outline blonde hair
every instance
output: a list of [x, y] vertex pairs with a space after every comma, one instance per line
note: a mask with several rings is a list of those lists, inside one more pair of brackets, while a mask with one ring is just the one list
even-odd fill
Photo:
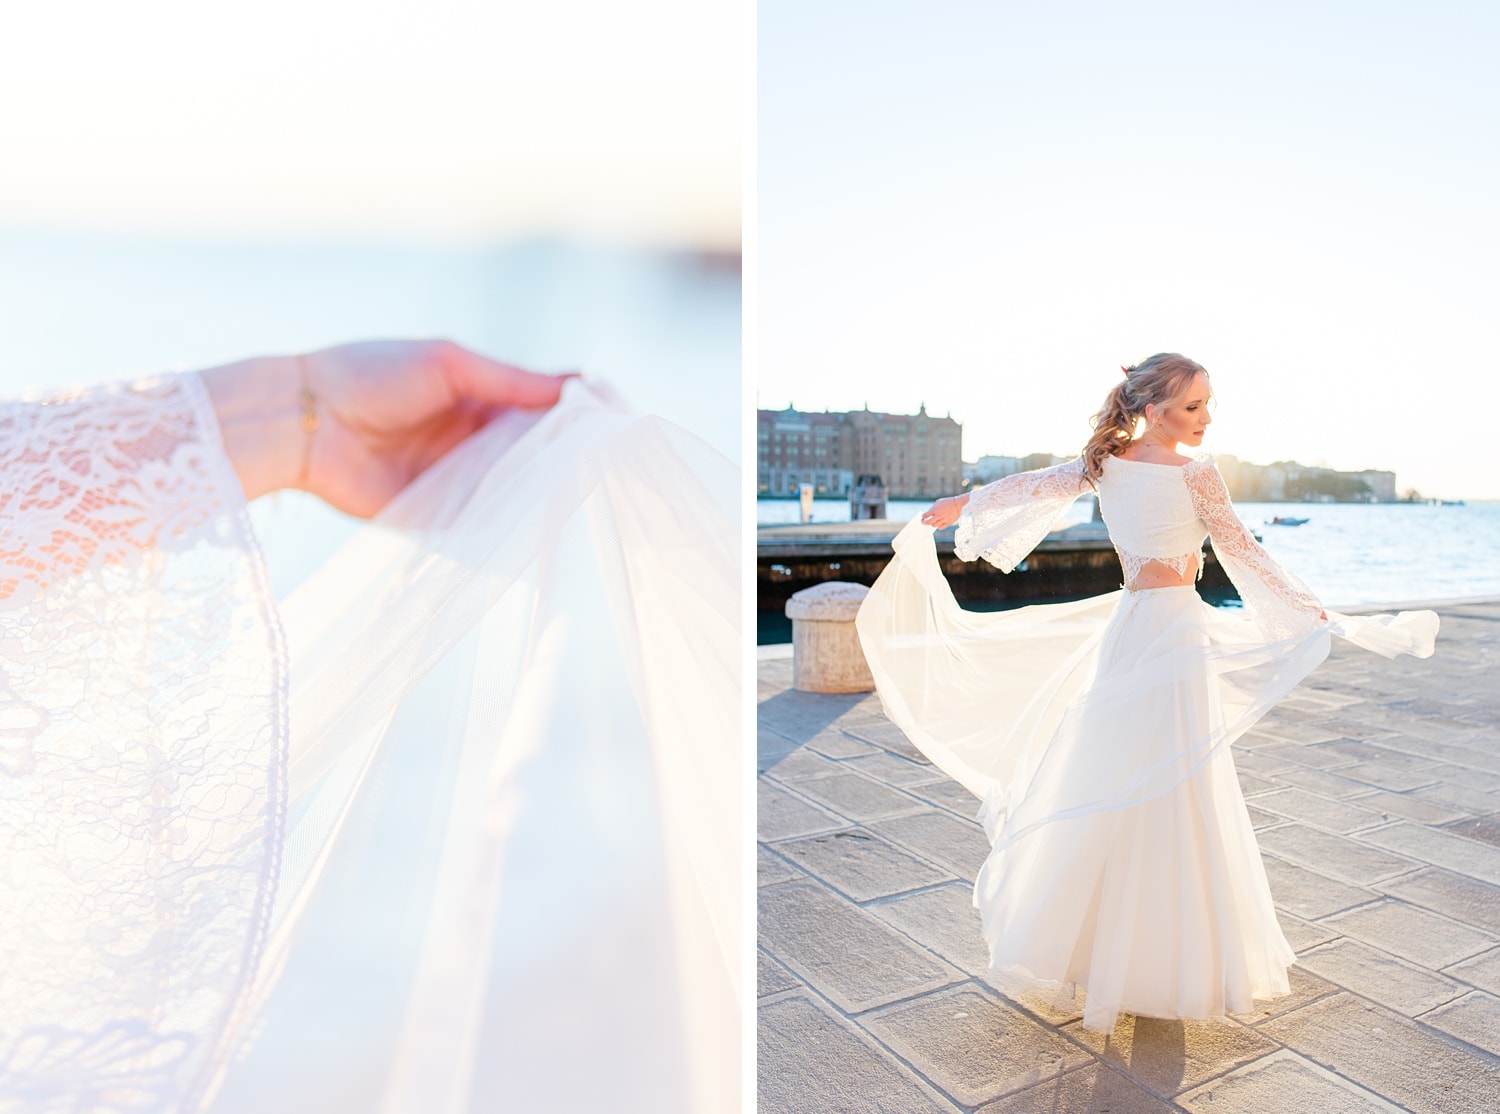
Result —
[[1134, 439], [1137, 422], [1143, 418], [1148, 405], [1162, 406], [1182, 396], [1197, 373], [1208, 374], [1200, 364], [1177, 353], [1158, 353], [1130, 367], [1124, 367], [1125, 376], [1109, 393], [1100, 409], [1091, 422], [1094, 431], [1081, 453], [1090, 480], [1096, 480], [1102, 475], [1102, 463], [1108, 456], [1121, 454]]

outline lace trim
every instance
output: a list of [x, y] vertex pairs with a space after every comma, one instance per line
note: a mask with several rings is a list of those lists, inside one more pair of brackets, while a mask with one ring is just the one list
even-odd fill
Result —
[[1197, 560], [1197, 572], [1195, 580], [1201, 579], [1203, 571], [1203, 555], [1202, 551], [1167, 557], [1145, 557], [1128, 552], [1116, 545], [1116, 551], [1122, 566], [1124, 583], [1127, 588], [1133, 588], [1140, 573], [1146, 565], [1154, 563], [1170, 568], [1180, 578], [1185, 576], [1190, 566]]

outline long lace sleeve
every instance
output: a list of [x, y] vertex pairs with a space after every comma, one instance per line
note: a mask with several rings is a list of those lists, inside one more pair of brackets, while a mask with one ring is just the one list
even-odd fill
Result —
[[1049, 468], [1013, 474], [972, 491], [958, 524], [955, 536], [955, 553], [966, 562], [981, 557], [1008, 573], [1045, 537], [1059, 517], [1081, 495], [1091, 489], [1081, 457]]
[[1300, 634], [1312, 628], [1323, 609], [1321, 603], [1300, 580], [1277, 564], [1245, 527], [1233, 509], [1224, 480], [1211, 457], [1202, 457], [1185, 466], [1184, 475], [1194, 510], [1208, 530], [1216, 555], [1256, 622], [1269, 638], [1278, 639]]
[[190, 374], [0, 406], [0, 956], [0, 1110], [195, 1110], [240, 1020], [270, 906], [283, 795], [285, 676], [280, 629], [237, 479], [219, 441], [217, 423], [202, 383]]

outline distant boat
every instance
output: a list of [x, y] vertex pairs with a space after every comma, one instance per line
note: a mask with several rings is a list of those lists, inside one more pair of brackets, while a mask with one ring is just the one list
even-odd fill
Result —
[[1439, 505], [1446, 506], [1466, 506], [1465, 500], [1459, 499], [1457, 500], [1441, 500]]
[[1269, 525], [1288, 526], [1299, 526], [1305, 524], [1310, 519], [1285, 516], [1277, 516], [1270, 521]]

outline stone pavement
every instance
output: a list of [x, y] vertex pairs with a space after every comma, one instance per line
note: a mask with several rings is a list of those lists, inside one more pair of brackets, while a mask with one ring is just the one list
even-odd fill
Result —
[[1081, 1012], [1042, 998], [1005, 998], [983, 982], [986, 956], [969, 890], [988, 846], [973, 816], [977, 802], [923, 759], [881, 714], [877, 698], [809, 695], [791, 690], [789, 657], [759, 665], [759, 1109], [765, 1112], [1135, 1112], [1408, 1111], [1452, 1114], [1500, 1110], [1500, 601], [1438, 607], [1443, 624], [1434, 658], [1391, 661], [1337, 642], [1330, 659], [1234, 751], [1285, 932], [1299, 956], [1289, 996], [1223, 1022], [1175, 1022], [1124, 1016], [1109, 1039], [1080, 1029]]

